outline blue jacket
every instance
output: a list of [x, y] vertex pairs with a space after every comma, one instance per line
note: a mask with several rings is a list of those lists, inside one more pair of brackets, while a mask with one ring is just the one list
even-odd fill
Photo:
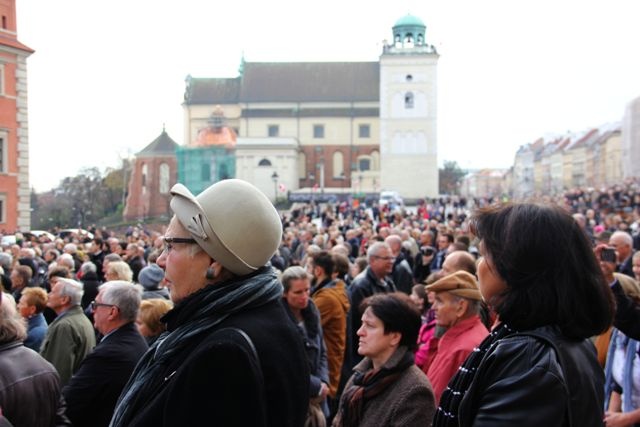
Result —
[[43, 314], [40, 313], [28, 319], [28, 328], [27, 337], [24, 342], [24, 346], [29, 348], [37, 352], [39, 352], [43, 341], [48, 329], [48, 326], [45, 319]]

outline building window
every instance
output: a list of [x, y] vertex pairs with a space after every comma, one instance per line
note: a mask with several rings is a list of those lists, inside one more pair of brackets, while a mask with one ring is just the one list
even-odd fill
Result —
[[161, 163], [159, 167], [159, 192], [162, 194], [166, 194], [169, 192], [170, 170], [169, 165], [165, 163]]
[[360, 158], [358, 161], [359, 171], [369, 171], [371, 168], [371, 160], [368, 158]]
[[359, 127], [359, 137], [362, 138], [370, 138], [370, 125], [368, 124], [360, 124]]
[[404, 102], [405, 100], [405, 108], [408, 109], [412, 109], [414, 106], [414, 96], [412, 92], [407, 92], [405, 95]]
[[344, 156], [342, 152], [338, 151], [333, 153], [332, 165], [333, 167], [333, 178], [344, 178]]
[[314, 125], [313, 128], [313, 138], [324, 138], [324, 125]]
[[142, 167], [142, 172], [141, 183], [142, 187], [145, 187], [147, 183], [147, 179], [148, 169], [147, 164], [144, 164]]
[[279, 125], [268, 125], [268, 136], [271, 137], [278, 137], [279, 135]]
[[7, 28], [7, 18], [6, 16], [2, 16], [2, 28], [6, 30]]
[[264, 158], [263, 159], [259, 161], [258, 166], [272, 166], [272, 164], [268, 159]]
[[6, 212], [5, 214], [6, 206], [6, 195], [4, 194], [0, 194], [0, 224], [2, 224], [6, 223]]

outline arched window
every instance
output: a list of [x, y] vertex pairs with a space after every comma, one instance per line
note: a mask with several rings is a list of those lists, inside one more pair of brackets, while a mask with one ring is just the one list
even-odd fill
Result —
[[169, 165], [165, 163], [161, 163], [159, 167], [159, 192], [162, 194], [166, 194], [169, 192], [170, 170]]
[[143, 164], [142, 168], [142, 172], [141, 183], [142, 187], [146, 187], [147, 176], [148, 172], [148, 168], [147, 164]]
[[407, 92], [405, 95], [404, 100], [406, 109], [410, 109], [414, 108], [414, 96], [412, 92]]
[[264, 158], [263, 159], [259, 161], [258, 166], [272, 166], [272, 164], [268, 159]]
[[344, 156], [342, 152], [338, 151], [337, 151], [333, 153], [333, 160], [332, 164], [333, 168], [333, 177], [336, 178], [340, 177], [344, 177]]

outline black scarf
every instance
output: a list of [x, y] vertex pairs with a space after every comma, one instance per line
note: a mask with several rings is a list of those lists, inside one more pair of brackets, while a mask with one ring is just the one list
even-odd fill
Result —
[[387, 387], [394, 383], [406, 369], [414, 365], [414, 354], [405, 347], [401, 347], [398, 351], [405, 351], [396, 365], [389, 367], [382, 366], [379, 370], [371, 369], [365, 372], [356, 371], [353, 376], [353, 386], [346, 390], [343, 397], [342, 412], [342, 424], [347, 427], [351, 426], [355, 427], [359, 425], [361, 421], [365, 406], [370, 399], [378, 395], [387, 389]]
[[209, 285], [189, 296], [163, 317], [162, 321], [167, 323], [168, 331], [162, 334], [140, 361], [124, 389], [120, 397], [110, 426], [123, 426], [128, 424], [138, 408], [147, 403], [146, 399], [153, 396], [166, 379], [161, 373], [184, 348], [193, 344], [195, 340], [199, 341], [214, 327], [231, 315], [244, 310], [258, 307], [282, 297], [282, 287], [272, 267], [263, 267], [250, 275], [232, 279], [221, 284]]
[[501, 323], [485, 338], [479, 346], [472, 351], [454, 376], [449, 382], [447, 387], [442, 393], [438, 407], [435, 414], [432, 427], [448, 426], [459, 426], [459, 410], [460, 403], [474, 380], [476, 372], [486, 353], [491, 349], [503, 338], [515, 332], [504, 323]]

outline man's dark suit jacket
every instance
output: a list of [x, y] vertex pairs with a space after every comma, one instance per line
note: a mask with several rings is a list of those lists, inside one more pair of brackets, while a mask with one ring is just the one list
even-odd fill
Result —
[[108, 426], [112, 416], [118, 398], [135, 367], [138, 361], [144, 354], [148, 347], [145, 340], [139, 333], [133, 322], [124, 325], [106, 336], [83, 361], [78, 370], [67, 385], [62, 389], [67, 405], [67, 415], [75, 427], [90, 426], [95, 427]]

